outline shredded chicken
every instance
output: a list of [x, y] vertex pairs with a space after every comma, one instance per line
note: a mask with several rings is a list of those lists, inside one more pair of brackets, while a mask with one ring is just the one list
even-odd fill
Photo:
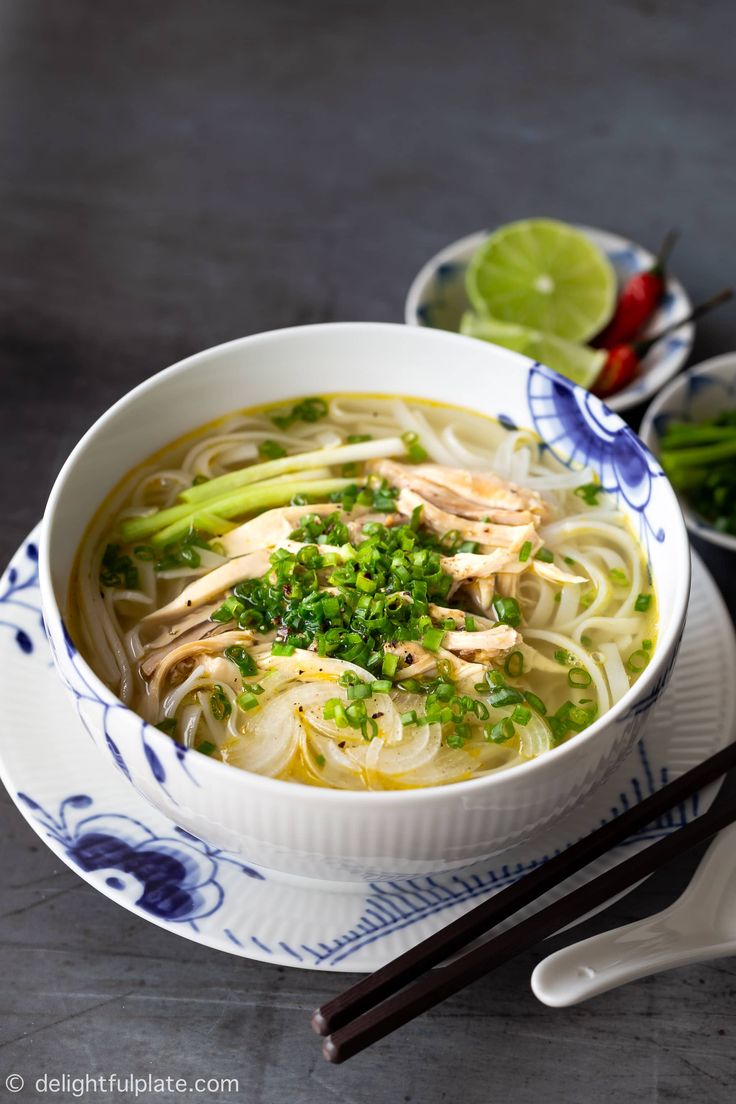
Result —
[[231, 560], [202, 577], [189, 584], [175, 599], [149, 614], [143, 620], [143, 624], [163, 622], [174, 618], [215, 598], [229, 588], [246, 579], [260, 578], [268, 571], [270, 564], [270, 551], [266, 547]]
[[449, 489], [466, 499], [492, 508], [496, 507], [514, 511], [523, 510], [530, 510], [544, 520], [549, 512], [547, 505], [538, 493], [506, 481], [492, 472], [477, 472], [434, 464], [419, 464], [412, 469], [418, 474], [441, 486]]
[[473, 608], [482, 614], [485, 614], [491, 610], [495, 591], [494, 590], [495, 577], [490, 577], [486, 579], [473, 580], [465, 585], [463, 592], [468, 599]]
[[534, 516], [530, 510], [519, 507], [500, 506], [492, 502], [473, 501], [442, 484], [440, 475], [436, 477], [436, 482], [422, 474], [418, 467], [401, 464], [390, 460], [377, 460], [368, 465], [374, 473], [385, 479], [393, 486], [413, 490], [434, 505], [447, 512], [469, 519], [483, 520], [508, 525], [530, 524], [534, 521]]
[[429, 651], [416, 642], [403, 642], [399, 643], [389, 643], [384, 646], [384, 652], [398, 656], [403, 664], [396, 677], [400, 680], [425, 675], [436, 668], [437, 658], [436, 654]]
[[513, 526], [472, 521], [447, 512], [433, 505], [413, 491], [403, 487], [398, 497], [397, 508], [405, 516], [409, 518], [417, 507], [422, 507], [422, 521], [428, 528], [441, 535], [451, 531], [458, 531], [464, 539], [493, 548], [503, 548], [517, 552], [527, 540], [532, 544], [532, 551], [540, 546], [541, 542], [534, 524], [520, 525]]
[[218, 540], [229, 559], [268, 547], [273, 547], [290, 537], [291, 532], [298, 528], [304, 516], [316, 514], [323, 517], [336, 512], [339, 508], [334, 502], [301, 506], [291, 506], [269, 510], [237, 527]]
[[186, 661], [201, 655], [224, 651], [228, 647], [232, 645], [239, 645], [246, 646], [252, 643], [254, 637], [249, 631], [239, 630], [222, 633], [214, 638], [209, 638], [181, 645], [171, 650], [159, 665], [149, 687], [149, 693], [154, 710], [154, 714], [158, 712], [158, 704], [164, 684], [171, 676], [175, 668]]
[[452, 652], [469, 653], [481, 653], [489, 657], [494, 657], [507, 651], [516, 646], [521, 640], [520, 634], [514, 629], [506, 625], [497, 625], [492, 628], [476, 632], [458, 631], [447, 631], [442, 642], [444, 648]]
[[[456, 626], [464, 628], [467, 615], [463, 610], [431, 604], [429, 606], [429, 613], [432, 618], [437, 621], [441, 621], [449, 618], [453, 620]], [[483, 629], [494, 627], [495, 622], [490, 619], [474, 614], [472, 614], [477, 627]]]
[[186, 631], [171, 639], [169, 643], [147, 652], [145, 658], [140, 664], [140, 672], [147, 677], [153, 674], [164, 660], [177, 648], [198, 641], [206, 640], [219, 633], [227, 631], [227, 626], [205, 619], [199, 618], [195, 624]]

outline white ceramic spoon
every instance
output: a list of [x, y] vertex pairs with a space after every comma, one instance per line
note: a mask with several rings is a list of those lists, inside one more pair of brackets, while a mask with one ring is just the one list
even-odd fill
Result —
[[532, 990], [540, 1001], [552, 1007], [570, 1006], [642, 977], [671, 968], [736, 954], [736, 824], [721, 832], [712, 843], [683, 894], [668, 908], [650, 917], [573, 944], [545, 958], [534, 970], [531, 980]]

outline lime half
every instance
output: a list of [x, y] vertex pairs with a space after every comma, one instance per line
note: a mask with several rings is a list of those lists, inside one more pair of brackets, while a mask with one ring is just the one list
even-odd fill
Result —
[[581, 232], [561, 222], [545, 219], [535, 219], [510, 223], [498, 229], [483, 243], [472, 258], [466, 274], [466, 288], [471, 304], [480, 315], [487, 314], [499, 320], [529, 327], [571, 341], [586, 342], [605, 326], [613, 314], [616, 298], [616, 278], [611, 264], [598, 247]]
[[501, 322], [486, 316], [480, 316], [468, 311], [461, 318], [460, 333], [493, 343], [523, 354], [549, 367], [585, 388], [591, 388], [606, 359], [606, 350], [598, 350], [522, 326]]

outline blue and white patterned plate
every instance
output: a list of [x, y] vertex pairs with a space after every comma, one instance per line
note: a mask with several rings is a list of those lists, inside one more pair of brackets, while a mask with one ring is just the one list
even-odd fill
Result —
[[[120, 905], [175, 934], [224, 951], [272, 963], [332, 971], [372, 971], [614, 815], [724, 746], [732, 738], [736, 701], [736, 647], [730, 619], [712, 579], [698, 558], [694, 561], [693, 596], [676, 670], [639, 747], [596, 792], [590, 802], [537, 838], [494, 859], [459, 871], [397, 883], [351, 885], [318, 883], [276, 875], [199, 841], [148, 804], [97, 750], [79, 722], [55, 674], [41, 618], [37, 577], [38, 529], [23, 544], [0, 581], [0, 777], [22, 814], [45, 843], [86, 881]], [[587, 869], [588, 878], [620, 861], [622, 855], [668, 833], [706, 809], [717, 791], [714, 785]], [[585, 880], [579, 875], [566, 888]]]
[[[405, 322], [409, 325], [425, 326], [458, 332], [461, 314], [470, 306], [465, 290], [465, 271], [472, 256], [491, 232], [486, 230], [468, 236], [451, 243], [428, 261], [414, 278], [407, 295], [405, 306]], [[640, 374], [631, 384], [605, 401], [610, 409], [620, 413], [652, 397], [686, 362], [692, 349], [694, 338], [694, 326], [690, 322], [657, 342], [643, 360]], [[615, 271], [620, 289], [630, 276], [654, 265], [654, 255], [633, 241], [597, 228], [578, 226], [580, 230], [594, 242], [608, 258]], [[645, 329], [643, 336], [654, 335], [691, 312], [691, 302], [682, 284], [673, 275], [668, 275], [664, 299]]]

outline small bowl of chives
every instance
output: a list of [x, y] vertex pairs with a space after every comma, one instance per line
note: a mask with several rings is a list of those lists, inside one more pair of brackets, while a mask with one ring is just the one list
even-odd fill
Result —
[[695, 536], [736, 552], [736, 351], [701, 362], [680, 375], [663, 389], [647, 410], [641, 425], [640, 436], [659, 461], [678, 494], [687, 526]]

